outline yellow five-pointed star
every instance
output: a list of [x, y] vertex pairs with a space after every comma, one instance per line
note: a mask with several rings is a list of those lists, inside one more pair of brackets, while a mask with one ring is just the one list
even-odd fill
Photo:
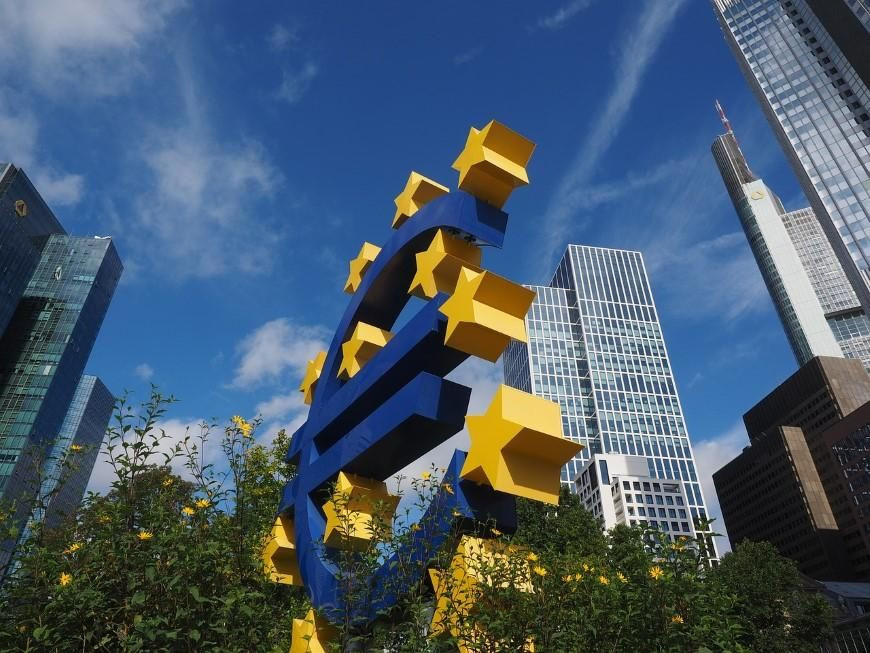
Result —
[[344, 292], [351, 294], [355, 293], [362, 281], [364, 275], [375, 259], [381, 250], [379, 247], [368, 242], [364, 242], [358, 255], [355, 259], [351, 260], [349, 266], [349, 274], [344, 287]]
[[311, 609], [304, 619], [293, 619], [291, 648], [289, 653], [326, 653], [331, 650], [328, 646], [337, 634], [335, 628]]
[[385, 537], [391, 529], [392, 521], [399, 498], [389, 494], [385, 483], [374, 479], [364, 478], [340, 471], [332, 498], [324, 504], [323, 509], [326, 521], [324, 532], [324, 542], [328, 547], [355, 550], [363, 550], [367, 547], [375, 532]]
[[482, 253], [480, 248], [459, 238], [446, 233], [443, 229], [438, 229], [427, 250], [416, 254], [417, 269], [409, 289], [410, 294], [430, 300], [439, 292], [453, 293], [460, 271], [463, 266], [475, 271], [480, 271], [480, 267]]
[[503, 206], [514, 189], [529, 183], [526, 167], [535, 147], [534, 143], [505, 126], [495, 121], [490, 121], [482, 130], [471, 127], [464, 149], [451, 167], [459, 171], [459, 188], [499, 208]]
[[449, 193], [448, 188], [416, 172], [411, 173], [404, 189], [395, 199], [396, 210], [391, 227], [397, 229], [427, 203], [442, 195]]
[[326, 352], [322, 351], [316, 355], [314, 359], [308, 361], [305, 375], [300, 385], [299, 389], [304, 395], [304, 403], [308, 405], [312, 403], [314, 392], [318, 381], [321, 375], [326, 356]]
[[294, 523], [292, 519], [279, 516], [276, 520], [272, 530], [271, 536], [263, 550], [262, 557], [266, 573], [274, 582], [293, 585], [302, 585], [294, 540]]
[[461, 473], [462, 478], [489, 485], [499, 491], [553, 504], [558, 504], [561, 468], [583, 448], [580, 444], [565, 439], [562, 434], [562, 423], [559, 404], [501, 384], [484, 416], [467, 416], [471, 446]]
[[535, 296], [534, 292], [488, 271], [479, 272], [462, 266], [453, 294], [439, 309], [448, 319], [445, 342], [449, 347], [495, 362], [513, 338], [523, 342], [527, 340], [524, 318]]
[[338, 373], [339, 378], [347, 380], [355, 376], [370, 359], [382, 348], [387, 344], [392, 337], [390, 332], [362, 322], [358, 322], [349, 340], [342, 344], [342, 361]]

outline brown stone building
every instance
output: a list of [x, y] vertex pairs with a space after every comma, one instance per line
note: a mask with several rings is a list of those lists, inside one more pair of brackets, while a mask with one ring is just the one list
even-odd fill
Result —
[[828, 580], [852, 580], [857, 578], [854, 551], [849, 555], [844, 526], [855, 521], [852, 511], [847, 509], [846, 487], [824, 432], [870, 400], [870, 378], [860, 361], [828, 357], [816, 357], [808, 362], [743, 416], [751, 444], [736, 458], [714, 474], [714, 481], [732, 546], [745, 539], [770, 541], [785, 555], [797, 561], [801, 571], [813, 577]]

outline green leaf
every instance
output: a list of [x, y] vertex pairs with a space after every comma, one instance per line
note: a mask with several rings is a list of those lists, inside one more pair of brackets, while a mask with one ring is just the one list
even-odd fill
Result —
[[194, 641], [199, 641], [199, 640], [201, 636], [200, 632], [196, 629], [192, 629], [188, 634], [190, 639]]
[[145, 601], [145, 593], [141, 591], [134, 594], [131, 599], [131, 605], [134, 606], [143, 604]]

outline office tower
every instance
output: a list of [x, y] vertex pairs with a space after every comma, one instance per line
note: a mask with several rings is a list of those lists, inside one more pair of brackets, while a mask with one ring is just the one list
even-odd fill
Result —
[[[566, 251], [549, 286], [529, 286], [538, 293], [526, 317], [528, 344], [513, 342], [503, 354], [506, 384], [560, 403], [565, 437], [586, 446], [562, 471], [561, 481], [571, 489], [585, 462], [596, 453], [644, 456], [649, 478], [682, 480], [690, 513], [695, 518], [707, 518], [706, 508], [681, 407], [642, 255], [638, 252], [572, 245]], [[669, 522], [661, 529], [670, 532]]]
[[681, 536], [695, 538], [698, 534], [689, 513], [687, 493], [683, 482], [677, 479], [657, 479], [649, 476], [647, 459], [641, 456], [627, 456], [619, 454], [595, 454], [586, 464], [576, 479], [576, 489], [586, 509], [601, 521], [604, 528], [609, 529], [619, 524], [630, 526], [640, 525], [646, 527], [659, 528], [660, 523], [669, 523], [668, 537], [673, 540]]
[[837, 258], [812, 209], [786, 212], [778, 197], [749, 167], [725, 113], [717, 101], [717, 108], [727, 132], [716, 138], [711, 148], [713, 155], [796, 359], [801, 366], [815, 356], [843, 356], [860, 359], [870, 371], [870, 322], [841, 264]]
[[0, 163], [0, 335], [4, 332], [38, 263], [45, 237], [52, 234], [65, 234], [64, 230], [24, 173], [11, 164]]
[[804, 365], [745, 414], [743, 418], [751, 445], [713, 476], [727, 530], [734, 545], [745, 538], [771, 541], [785, 556], [795, 559], [809, 575], [828, 573], [833, 575], [830, 580], [847, 578], [857, 572], [861, 553], [851, 544], [856, 539], [850, 524], [851, 516], [845, 508], [844, 487], [840, 479], [841, 471], [835, 462], [831, 446], [826, 443], [824, 432], [870, 400], [870, 377], [859, 361], [840, 358], [816, 357]]
[[[865, 311], [870, 310], [870, 292], [867, 285], [870, 263], [870, 89], [855, 67], [862, 68], [867, 64], [866, 37], [853, 44], [835, 40], [811, 8], [825, 4], [832, 13], [860, 17], [859, 3], [837, 0], [713, 0], [714, 8], [727, 40], [793, 168], [814, 212], [833, 247]], [[844, 39], [842, 30], [834, 30], [834, 35]]]
[[867, 55], [867, 40], [870, 36], [870, 0], [806, 0], [808, 6], [813, 12], [827, 32], [853, 66], [866, 86], [870, 86], [870, 59]]
[[[47, 458], [52, 444], [59, 433], [123, 268], [112, 242], [109, 238], [80, 238], [63, 235], [49, 235], [45, 241], [39, 262], [0, 342], [0, 491], [4, 500], [17, 501], [16, 521], [23, 527], [30, 512], [30, 503], [38, 488], [34, 486], [37, 475], [34, 466]], [[0, 568], [7, 561], [11, 548], [7, 542], [0, 554]]]

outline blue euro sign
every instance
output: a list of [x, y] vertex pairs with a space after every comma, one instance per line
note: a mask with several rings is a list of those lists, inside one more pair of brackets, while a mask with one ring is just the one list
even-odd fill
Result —
[[[372, 578], [376, 600], [364, 606], [348, 606], [339, 578], [339, 570], [323, 547], [325, 518], [321, 508], [324, 494], [342, 471], [384, 481], [461, 430], [464, 424], [471, 389], [443, 378], [469, 356], [444, 345], [447, 318], [437, 310], [448, 297], [442, 292], [427, 302], [358, 373], [345, 383], [336, 376], [342, 360], [342, 345], [361, 321], [390, 331], [409, 299], [408, 289], [416, 269], [416, 254], [426, 249], [439, 228], [481, 244], [502, 247], [508, 214], [458, 190], [432, 200], [396, 230], [367, 270], [335, 332], [315, 392], [306, 423], [292, 437], [287, 459], [297, 465], [297, 475], [284, 489], [278, 513], [294, 519], [296, 553], [302, 578], [314, 607], [332, 622], [349, 613], [356, 623], [372, 621], [396, 604], [403, 590], [392, 583], [393, 560], [386, 560]], [[415, 532], [405, 556], [420, 556], [424, 545], [431, 551], [464, 525], [493, 520], [505, 533], [516, 529], [515, 498], [459, 478], [466, 453], [456, 450], [438, 492], [421, 520], [427, 526]], [[402, 579], [407, 583], [419, 581], [419, 576]]]

